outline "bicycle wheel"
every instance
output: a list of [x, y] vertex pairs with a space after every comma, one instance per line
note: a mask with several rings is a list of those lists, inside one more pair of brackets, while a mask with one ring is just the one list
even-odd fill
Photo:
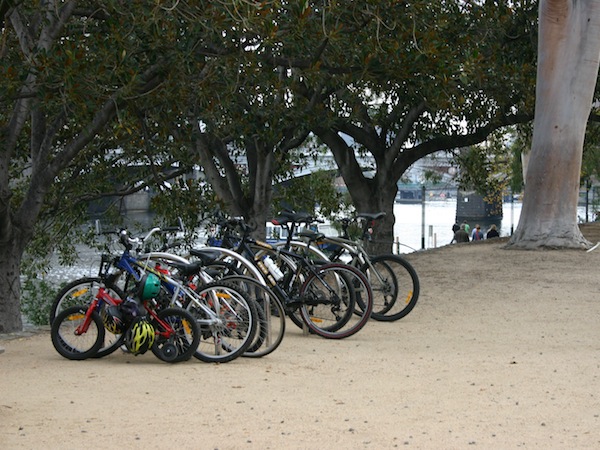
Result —
[[[330, 263], [315, 268], [313, 273], [308, 276], [300, 291], [300, 300], [302, 304], [300, 311], [303, 320], [311, 331], [323, 337], [333, 339], [340, 339], [348, 337], [358, 332], [367, 322], [371, 314], [373, 306], [373, 295], [369, 284], [363, 273], [351, 266], [339, 263]], [[363, 307], [357, 309], [356, 300], [359, 291], [362, 295]]]
[[[125, 300], [125, 295], [121, 289], [116, 286], [107, 286], [100, 277], [85, 277], [73, 281], [65, 286], [56, 296], [51, 307], [50, 314], [50, 325], [55, 319], [56, 315], [65, 309], [73, 306], [84, 305], [88, 306], [96, 296], [101, 287], [105, 288], [110, 296], [116, 299]], [[103, 357], [112, 353], [121, 346], [123, 340], [120, 335], [116, 335], [105, 330], [105, 336], [103, 344], [94, 357]]]
[[410, 313], [415, 306], [419, 297], [420, 283], [416, 271], [408, 261], [396, 255], [379, 255], [370, 259], [370, 266], [367, 262], [362, 269], [366, 275], [373, 291], [374, 305], [372, 316], [376, 321], [394, 321], [400, 319]]
[[92, 312], [89, 327], [86, 332], [80, 334], [76, 334], [76, 329], [85, 321], [85, 317], [88, 306], [81, 305], [70, 307], [61, 311], [56, 317], [51, 326], [51, 336], [52, 344], [59, 354], [68, 359], [73, 360], [82, 360], [94, 356], [98, 352], [104, 341], [104, 327], [101, 319], [99, 315], [96, 311]]
[[256, 305], [254, 301], [239, 290], [234, 285], [220, 281], [201, 286], [197, 291], [193, 301], [188, 302], [187, 309], [197, 321], [200, 329], [200, 342], [193, 356], [205, 362], [228, 362], [242, 355], [252, 343], [258, 327]]
[[246, 350], [243, 356], [248, 357], [260, 357], [265, 356], [273, 352], [281, 344], [285, 331], [285, 311], [280, 301], [270, 289], [255, 279], [245, 276], [229, 276], [223, 279], [229, 284], [233, 284], [238, 289], [256, 302], [259, 324], [258, 330], [254, 340]]
[[166, 324], [170, 329], [165, 328], [161, 322], [155, 319], [151, 320], [156, 332], [156, 337], [151, 349], [154, 355], [163, 361], [173, 363], [185, 361], [189, 360], [197, 349], [200, 338], [200, 331], [193, 316], [185, 310], [180, 308], [167, 308], [158, 312], [158, 318]]
[[67, 308], [74, 306], [85, 305], [89, 305], [96, 296], [99, 287], [105, 287], [102, 279], [98, 277], [85, 277], [73, 281], [64, 286], [57, 294], [52, 303], [49, 316], [49, 322], [51, 326], [58, 313]]

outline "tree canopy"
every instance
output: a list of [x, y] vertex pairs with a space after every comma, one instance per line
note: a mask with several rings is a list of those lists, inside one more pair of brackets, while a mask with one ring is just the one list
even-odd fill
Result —
[[[357, 209], [389, 212], [383, 238], [391, 241], [396, 183], [411, 164], [430, 153], [479, 143], [499, 127], [530, 120], [533, 116], [533, 78], [535, 74], [537, 2], [532, 0], [483, 2], [445, 1], [280, 2], [223, 1], [219, 2], [123, 2], [119, 0], [26, 2], [1, 2], [0, 97], [6, 106], [0, 113], [0, 289], [7, 293], [0, 302], [0, 332], [20, 328], [19, 279], [24, 254], [66, 243], [62, 238], [86, 219], [89, 201], [131, 193], [151, 185], [177, 196], [178, 208], [196, 212], [202, 186], [192, 180], [178, 180], [179, 189], [168, 189], [166, 182], [200, 165], [216, 199], [230, 211], [262, 225], [273, 200], [273, 181], [284, 179], [310, 152], [300, 144], [315, 137], [331, 150]], [[362, 156], [369, 156], [371, 173], [365, 173]]]

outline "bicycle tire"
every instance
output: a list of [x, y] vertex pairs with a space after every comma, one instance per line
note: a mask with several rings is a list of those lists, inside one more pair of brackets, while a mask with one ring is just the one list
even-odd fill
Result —
[[[310, 274], [302, 286], [300, 293], [302, 305], [300, 311], [303, 320], [311, 331], [322, 337], [332, 339], [342, 339], [353, 335], [362, 329], [369, 320], [373, 306], [373, 295], [369, 284], [364, 274], [354, 267], [340, 263], [328, 263], [315, 268], [315, 273]], [[356, 300], [356, 290], [357, 286], [364, 294], [362, 311], [357, 315]]]
[[[103, 287], [107, 289], [110, 296], [123, 300], [125, 299], [125, 295], [121, 289], [116, 286], [107, 286], [101, 277], [85, 277], [73, 281], [64, 286], [57, 294], [53, 301], [50, 312], [50, 324], [52, 324], [57, 314], [69, 306], [89, 305], [96, 296], [99, 288]], [[116, 335], [105, 330], [105, 341], [94, 357], [99, 358], [106, 356], [112, 353], [122, 345], [123, 341], [122, 335]]]
[[157, 334], [151, 350], [156, 357], [164, 362], [175, 363], [181, 362], [189, 360], [197, 349], [200, 339], [200, 331], [194, 317], [187, 311], [181, 308], [176, 307], [163, 309], [157, 313], [158, 317], [172, 328], [173, 333], [167, 336], [163, 336], [159, 333], [166, 331], [157, 319], [152, 319], [151, 322], [155, 329]]
[[57, 294], [53, 300], [50, 310], [49, 317], [49, 323], [51, 326], [55, 318], [62, 310], [74, 306], [85, 305], [89, 305], [96, 295], [99, 287], [105, 287], [103, 280], [99, 277], [84, 277], [72, 281], [65, 285]]
[[[216, 362], [223, 363], [232, 361], [243, 354], [252, 343], [258, 327], [256, 303], [233, 285], [223, 281], [216, 281], [200, 287], [196, 291], [196, 301], [190, 301], [185, 308], [197, 319], [200, 330], [200, 342], [193, 356], [204, 362]], [[207, 316], [206, 308], [212, 312], [211, 316]]]
[[51, 327], [51, 340], [54, 347], [59, 354], [64, 357], [71, 360], [83, 360], [91, 357], [95, 355], [101, 347], [104, 341], [104, 326], [102, 320], [96, 311], [91, 312], [91, 321], [87, 331], [79, 335], [75, 334], [75, 330], [84, 322], [88, 306], [83, 305], [69, 307], [63, 310], [56, 316]]
[[[407, 260], [397, 255], [376, 255], [370, 259], [372, 268], [367, 264], [363, 265], [362, 270], [367, 276], [372, 288], [374, 297], [374, 307], [372, 315], [373, 319], [380, 321], [395, 321], [404, 317], [413, 310], [418, 300], [420, 292], [420, 281], [414, 268]], [[377, 270], [377, 275], [371, 272]]]
[[283, 306], [272, 290], [255, 279], [247, 276], [237, 275], [222, 278], [228, 283], [232, 283], [243, 292], [256, 302], [259, 324], [254, 341], [250, 345], [243, 354], [244, 357], [262, 357], [268, 355], [278, 348], [282, 341], [285, 333], [286, 321], [286, 315]]

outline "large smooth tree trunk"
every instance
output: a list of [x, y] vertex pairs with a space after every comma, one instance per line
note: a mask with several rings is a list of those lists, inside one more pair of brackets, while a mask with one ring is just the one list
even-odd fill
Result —
[[577, 224], [577, 212], [583, 144], [587, 119], [590, 112], [597, 77], [600, 55], [600, 2], [585, 0], [542, 0], [539, 9], [539, 34], [535, 116], [532, 146], [526, 176], [524, 203], [518, 226], [510, 242], [511, 247], [522, 248], [584, 248], [589, 244], [582, 235]]

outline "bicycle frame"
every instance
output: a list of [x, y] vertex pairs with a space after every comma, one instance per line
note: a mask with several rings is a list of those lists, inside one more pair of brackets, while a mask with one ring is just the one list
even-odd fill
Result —
[[[284, 245], [288, 250], [296, 246], [300, 248], [306, 248], [307, 251], [328, 261], [333, 261], [345, 262], [360, 270], [366, 266], [370, 273], [375, 274], [379, 282], [384, 282], [383, 278], [379, 272], [373, 265], [370, 257], [364, 246], [355, 240], [350, 239], [348, 232], [348, 227], [350, 223], [349, 219], [342, 219], [342, 236], [328, 236], [312, 231], [301, 231], [298, 235], [305, 238], [307, 241], [292, 241], [291, 237], [298, 224], [314, 221], [312, 217], [308, 216], [300, 216], [292, 214], [283, 216], [292, 224], [283, 223], [279, 223], [280, 226], [288, 229], [288, 238]], [[359, 216], [366, 220], [362, 229], [362, 241], [367, 240], [371, 234], [370, 228], [373, 221], [384, 216], [384, 212], [377, 215], [371, 216], [367, 215]], [[331, 256], [327, 256], [317, 245], [311, 245], [311, 242], [317, 242], [317, 240], [321, 242], [334, 244], [338, 247]], [[350, 260], [347, 263], [343, 258], [346, 254], [350, 256]]]
[[[87, 332], [92, 321], [91, 317], [93, 312], [99, 310], [104, 303], [114, 306], [120, 305], [123, 301], [122, 299], [114, 298], [110, 296], [104, 287], [100, 287], [96, 296], [92, 301], [86, 310], [84, 322], [76, 328], [75, 333], [77, 335], [81, 335]], [[153, 308], [148, 307], [148, 302], [144, 300], [143, 304], [144, 308], [151, 317], [159, 323], [164, 331], [155, 330], [156, 334], [167, 338], [174, 332], [173, 328], [166, 322], [159, 318]]]
[[[293, 281], [301, 274], [302, 269], [306, 269], [311, 274], [319, 279], [330, 292], [336, 292], [336, 289], [319, 276], [318, 272], [310, 262], [304, 256], [282, 248], [277, 248], [266, 242], [251, 238], [245, 234], [237, 241], [236, 252], [250, 256], [247, 259], [253, 263], [256, 268], [260, 270], [264, 277], [272, 288], [275, 294], [287, 309], [297, 309], [303, 305], [302, 301], [296, 300], [276, 281], [270, 273], [266, 273], [260, 266], [259, 259], [257, 258], [260, 254], [253, 251], [250, 245], [254, 245], [266, 251], [276, 252], [278, 257], [283, 259], [290, 269], [288, 276], [283, 279], [281, 283], [291, 287]], [[231, 236], [228, 236], [224, 241], [231, 240]]]
[[[106, 279], [116, 279], [119, 275], [114, 273], [109, 274], [110, 264], [123, 273], [133, 276], [136, 282], [141, 280], [144, 273], [152, 273], [160, 278], [161, 282], [172, 297], [172, 303], [175, 299], [175, 292], [179, 283], [174, 279], [168, 276], [168, 270], [150, 266], [149, 261], [154, 257], [165, 259], [173, 259], [184, 264], [191, 264], [186, 258], [174, 258], [176, 255], [160, 252], [155, 252], [144, 255], [145, 259], [143, 260], [132, 255], [127, 247], [120, 256], [113, 258], [107, 255], [102, 255], [101, 267], [99, 273], [100, 277]], [[205, 284], [213, 280], [200, 270], [198, 274]]]
[[[214, 292], [210, 293], [211, 299], [202, 298], [195, 292], [193, 288], [184, 284], [178, 283], [166, 273], [161, 273], [160, 276], [168, 285], [173, 287], [171, 303], [180, 307], [184, 307], [186, 297], [190, 301], [194, 303], [195, 306], [200, 308], [210, 318], [206, 319], [195, 319], [200, 325], [214, 325], [220, 323], [221, 320], [215, 311], [205, 305], [204, 301], [211, 303], [215, 306], [215, 310], [222, 310], [224, 307], [227, 311], [234, 312], [235, 308], [231, 304], [227, 302], [227, 298], [231, 294], [226, 294]], [[220, 306], [222, 301], [224, 306]], [[236, 314], [238, 318], [240, 317]]]
[[[239, 319], [239, 315], [235, 312], [235, 308], [227, 301], [226, 296], [231, 295], [217, 292], [209, 293], [211, 299], [202, 299], [195, 291], [195, 285], [187, 285], [171, 277], [168, 270], [148, 266], [151, 256], [168, 259], [174, 259], [171, 254], [159, 252], [144, 254], [145, 262], [130, 254], [131, 243], [126, 238], [126, 234], [121, 234], [121, 242], [126, 248], [119, 257], [113, 258], [103, 255], [99, 277], [106, 279], [117, 274], [108, 274], [111, 264], [120, 271], [132, 275], [136, 281], [140, 280], [145, 272], [154, 274], [158, 277], [170, 296], [169, 304], [183, 308], [186, 300], [190, 301], [205, 314], [207, 318], [196, 320], [199, 325], [211, 326], [220, 324], [222, 320], [215, 311], [228, 311], [233, 314]], [[197, 273], [203, 283], [209, 283], [214, 280], [202, 271]], [[179, 263], [190, 264], [188, 260], [181, 257]], [[215, 310], [206, 305], [204, 301], [214, 306]]]
[[[352, 259], [347, 263], [361, 270], [366, 266], [370, 273], [375, 275], [379, 282], [384, 282], [383, 278], [378, 270], [376, 270], [372, 263], [368, 253], [360, 243], [344, 237], [333, 237], [325, 236], [322, 240], [325, 242], [334, 244], [339, 246], [339, 250], [334, 251], [333, 257], [331, 257], [331, 261], [343, 261], [343, 255], [348, 254]], [[308, 238], [308, 242], [302, 242], [307, 245], [313, 252], [314, 246], [310, 246], [311, 238], [305, 234], [304, 236]]]

